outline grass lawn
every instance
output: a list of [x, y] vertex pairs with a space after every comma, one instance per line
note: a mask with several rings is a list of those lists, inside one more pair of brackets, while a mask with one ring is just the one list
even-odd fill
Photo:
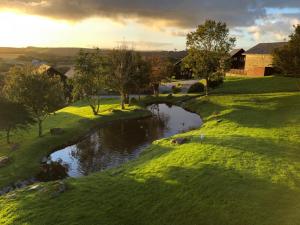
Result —
[[[113, 109], [119, 108], [119, 100], [115, 99], [103, 99], [101, 107], [101, 111], [99, 116], [94, 116], [89, 106], [84, 102], [79, 102], [61, 110], [47, 118], [43, 124], [44, 136], [41, 138], [37, 138], [38, 134], [37, 125], [25, 131], [20, 131], [12, 135], [12, 142], [16, 143], [19, 145], [18, 149], [14, 151], [11, 147], [6, 144], [5, 134], [3, 132], [0, 138], [0, 156], [9, 156], [12, 162], [9, 166], [0, 168], [0, 188], [8, 185], [11, 183], [29, 178], [37, 173], [42, 158], [46, 156], [53, 151], [66, 144], [71, 143], [77, 140], [87, 133], [94, 126], [104, 122], [118, 119], [143, 116], [149, 114], [146, 110], [133, 111], [136, 107], [129, 107], [127, 110], [114, 113], [110, 112]], [[64, 134], [59, 136], [50, 136], [50, 128], [58, 128], [64, 128]]]
[[[13, 192], [0, 198], [0, 224], [11, 224], [50, 225], [55, 224], [102, 225], [131, 225], [135, 224], [166, 225], [300, 225], [300, 94], [297, 84], [300, 79], [268, 77], [249, 79], [230, 79], [220, 88], [212, 92], [210, 96], [190, 100], [184, 103], [185, 107], [200, 114], [205, 123], [202, 128], [176, 136], [190, 138], [190, 143], [178, 146], [171, 144], [171, 138], [156, 141], [137, 159], [117, 168], [101, 173], [95, 173], [87, 177], [66, 180], [67, 190], [57, 196], [52, 196], [60, 182], [43, 183], [35, 190], [27, 188]], [[202, 133], [206, 138], [201, 142], [199, 138]]]

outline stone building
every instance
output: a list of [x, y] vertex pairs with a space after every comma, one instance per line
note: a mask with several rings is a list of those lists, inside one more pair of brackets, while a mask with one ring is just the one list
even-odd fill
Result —
[[276, 42], [274, 43], [261, 43], [255, 46], [244, 53], [245, 57], [245, 66], [244, 71], [245, 75], [254, 76], [265, 76], [270, 75], [274, 73], [273, 64], [273, 59], [272, 55], [275, 49], [283, 47], [286, 43], [287, 42]]

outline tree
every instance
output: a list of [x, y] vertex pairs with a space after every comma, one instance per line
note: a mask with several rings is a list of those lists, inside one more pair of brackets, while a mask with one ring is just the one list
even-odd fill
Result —
[[138, 68], [139, 68], [138, 64], [140, 56], [138, 53], [133, 50], [128, 49], [127, 46], [124, 45], [116, 49], [112, 50], [109, 57], [109, 70], [110, 70], [108, 78], [108, 83], [107, 81], [108, 86], [114, 90], [119, 92], [121, 97], [121, 105], [122, 109], [125, 109], [125, 104], [131, 89], [133, 85], [133, 79], [139, 71]]
[[273, 66], [285, 75], [292, 76], [296, 76], [300, 77], [300, 25], [294, 26], [295, 30], [294, 31], [290, 36], [290, 40], [288, 42], [284, 47], [276, 49], [275, 50], [273, 54]]
[[6, 95], [8, 99], [14, 102], [22, 104], [26, 106], [29, 110], [35, 119], [38, 123], [38, 134], [40, 138], [42, 135], [42, 122], [53, 112], [61, 107], [65, 104], [64, 91], [63, 84], [61, 81], [59, 76], [50, 77], [45, 74], [38, 72], [35, 67], [29, 65], [25, 66], [19, 67], [16, 66], [11, 69], [8, 74], [5, 80], [4, 89]]
[[187, 36], [187, 43], [188, 54], [184, 61], [184, 67], [192, 70], [194, 74], [198, 77], [206, 80], [206, 96], [208, 93], [208, 88], [209, 82], [214, 73], [218, 72], [222, 72], [224, 73], [227, 68], [228, 62], [230, 56], [229, 54], [230, 50], [234, 47], [235, 42], [235, 38], [229, 37], [229, 30], [227, 27], [226, 23], [218, 22], [212, 20], [208, 20], [203, 24], [198, 26], [197, 31], [190, 32]]
[[149, 60], [151, 66], [150, 81], [150, 86], [152, 87], [154, 95], [157, 96], [159, 95], [159, 86], [161, 82], [171, 76], [173, 71], [173, 65], [168, 59], [159, 57], [150, 57]]
[[142, 59], [143, 58], [139, 55], [138, 54], [136, 65], [137, 63], [136, 71], [132, 76], [132, 81], [133, 89], [132, 91], [139, 95], [139, 99], [140, 101], [140, 96], [142, 93], [144, 91], [149, 88], [150, 79], [150, 75], [151, 67], [150, 63]]
[[76, 65], [75, 68], [76, 72], [74, 77], [71, 82], [73, 87], [73, 94], [75, 99], [86, 99], [88, 102], [92, 110], [94, 115], [98, 115], [100, 108], [100, 95], [104, 88], [105, 82], [105, 78], [107, 71], [107, 60], [101, 54], [100, 50], [96, 48], [96, 50], [92, 52], [88, 52], [80, 51], [76, 61]]
[[10, 143], [10, 135], [13, 130], [20, 129], [24, 129], [31, 124], [35, 122], [30, 113], [24, 105], [17, 103], [11, 102], [5, 99], [0, 98], [0, 130], [6, 132], [6, 140], [9, 145]]

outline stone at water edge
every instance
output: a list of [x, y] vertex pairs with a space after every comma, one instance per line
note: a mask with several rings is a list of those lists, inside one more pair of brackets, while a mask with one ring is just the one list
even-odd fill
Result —
[[172, 144], [176, 144], [181, 145], [187, 143], [189, 140], [186, 138], [175, 138], [177, 139], [173, 139], [171, 142]]
[[7, 166], [10, 162], [11, 161], [9, 157], [5, 156], [1, 157], [0, 158], [0, 168]]

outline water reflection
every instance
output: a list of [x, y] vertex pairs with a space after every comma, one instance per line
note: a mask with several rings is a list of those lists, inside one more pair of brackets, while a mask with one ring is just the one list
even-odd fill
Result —
[[162, 104], [157, 104], [147, 107], [152, 112], [153, 116], [149, 118], [136, 120], [118, 121], [100, 128], [84, 140], [75, 145], [65, 148], [54, 153], [50, 156], [52, 161], [57, 161], [61, 160], [69, 166], [68, 175], [74, 177], [83, 176], [95, 171], [101, 171], [108, 168], [114, 167], [137, 157], [141, 151], [155, 140], [166, 137], [194, 128], [201, 126], [202, 121], [198, 115], [189, 112], [179, 107]]

